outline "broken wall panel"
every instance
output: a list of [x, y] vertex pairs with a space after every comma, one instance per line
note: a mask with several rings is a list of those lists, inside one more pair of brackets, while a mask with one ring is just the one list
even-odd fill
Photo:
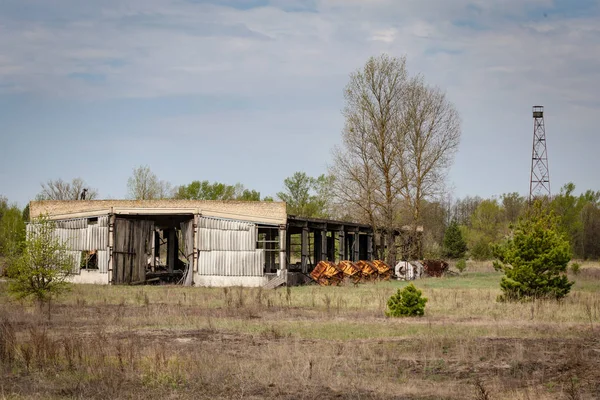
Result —
[[88, 219], [86, 218], [77, 218], [79, 219], [74, 219], [58, 221], [56, 223], [56, 228], [63, 229], [82, 229], [87, 228], [88, 224]]
[[256, 250], [257, 235], [256, 230], [256, 225], [252, 223], [205, 217], [200, 217], [198, 225], [197, 246], [200, 251], [223, 251], [227, 250], [234, 251], [252, 251]]
[[212, 276], [263, 276], [263, 266], [265, 261], [264, 252], [262, 249], [251, 251], [203, 251], [199, 252], [198, 267], [198, 274]]
[[72, 266], [71, 273], [77, 274], [80, 272], [81, 260], [81, 255], [82, 255], [81, 251], [66, 251], [67, 255], [71, 261], [72, 262]]
[[98, 269], [100, 273], [108, 273], [108, 267], [109, 255], [108, 251], [104, 250], [100, 250], [96, 253], [97, 255]]

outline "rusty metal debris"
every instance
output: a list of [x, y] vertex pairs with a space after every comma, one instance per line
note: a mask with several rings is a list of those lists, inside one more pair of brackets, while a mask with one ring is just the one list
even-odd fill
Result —
[[440, 277], [445, 274], [448, 270], [449, 265], [446, 261], [442, 260], [423, 260], [424, 271], [426, 275], [433, 277]]
[[370, 261], [361, 260], [356, 263], [356, 266], [360, 269], [361, 273], [361, 281], [367, 281], [374, 280], [378, 277], [377, 269], [374, 264]]
[[338, 269], [340, 269], [344, 274], [344, 276], [351, 279], [356, 283], [360, 282], [361, 278], [361, 271], [353, 262], [349, 261], [341, 261], [338, 265]]
[[379, 260], [371, 261], [366, 261], [362, 260], [355, 263], [351, 261], [344, 260], [338, 264], [328, 261], [320, 261], [310, 274], [310, 277], [322, 286], [332, 286], [339, 285], [345, 277], [356, 283], [377, 280], [389, 280], [392, 274], [392, 269], [384, 262]]
[[392, 270], [389, 265], [388, 265], [383, 261], [379, 260], [375, 260], [372, 262], [377, 269], [379, 279], [388, 280], [389, 280], [392, 275]]
[[313, 270], [310, 274], [311, 278], [322, 286], [337, 286], [342, 282], [344, 277], [344, 273], [338, 268], [336, 264], [330, 261], [320, 261]]

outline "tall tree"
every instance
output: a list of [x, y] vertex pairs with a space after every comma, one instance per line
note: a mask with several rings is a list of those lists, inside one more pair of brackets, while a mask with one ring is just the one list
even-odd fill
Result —
[[500, 240], [506, 228], [504, 222], [503, 211], [495, 198], [482, 201], [471, 216], [471, 225], [468, 231], [468, 247], [473, 258], [479, 260], [486, 260], [492, 258], [492, 246]]
[[207, 180], [201, 181], [195, 180], [189, 184], [177, 187], [174, 198], [178, 199], [197, 200], [230, 200], [253, 201], [260, 201], [260, 193], [254, 190], [246, 189], [243, 184], [238, 183], [234, 185], [228, 185], [223, 183], [215, 182], [211, 183]]
[[286, 202], [287, 206], [288, 212], [293, 215], [305, 217], [327, 217], [327, 202], [324, 193], [325, 187], [331, 179], [323, 175], [317, 178], [310, 177], [305, 172], [296, 172], [293, 176], [289, 177], [284, 180], [284, 191], [276, 193], [278, 198]]
[[409, 81], [404, 97], [404, 111], [402, 120], [404, 153], [404, 159], [395, 161], [400, 163], [399, 169], [402, 173], [403, 183], [402, 187], [404, 196], [408, 202], [412, 218], [411, 225], [416, 244], [417, 226], [422, 225], [422, 212], [424, 201], [439, 197], [443, 192], [446, 175], [452, 163], [460, 141], [461, 125], [459, 114], [454, 106], [440, 89], [426, 85], [421, 75]]
[[527, 205], [527, 199], [516, 192], [512, 193], [506, 193], [501, 196], [501, 202], [504, 209], [504, 214], [505, 218], [508, 223], [516, 223], [525, 210]]
[[140, 166], [133, 169], [133, 174], [127, 181], [128, 196], [133, 199], [140, 200], [153, 200], [173, 197], [172, 196], [172, 188], [170, 183], [158, 179], [157, 175], [150, 170], [149, 166]]
[[463, 237], [462, 232], [456, 220], [453, 220], [448, 227], [445, 234], [443, 241], [444, 255], [451, 258], [456, 259], [462, 258], [465, 254], [467, 249], [467, 245]]
[[460, 120], [457, 112], [441, 90], [426, 85], [421, 76], [410, 78], [406, 69], [406, 59], [383, 56], [370, 58], [363, 68], [353, 73], [345, 90], [346, 105], [344, 111], [346, 121], [342, 136], [342, 146], [334, 149], [330, 173], [336, 178], [334, 188], [336, 197], [343, 203], [350, 204], [361, 211], [361, 216], [377, 230], [384, 232], [388, 253], [385, 259], [390, 263], [395, 263], [396, 253], [394, 234], [407, 215], [416, 236], [417, 227], [422, 221], [422, 209], [425, 201], [434, 199], [440, 193], [447, 170], [453, 159], [460, 137]]
[[395, 265], [396, 249], [393, 232], [398, 228], [401, 208], [402, 175], [401, 166], [405, 149], [404, 132], [402, 128], [403, 100], [406, 89], [408, 77], [405, 58], [395, 58], [383, 55], [379, 57], [371, 57], [363, 67], [350, 75], [350, 80], [345, 89], [346, 104], [343, 113], [346, 121], [342, 136], [342, 147], [335, 148], [333, 154], [333, 165], [330, 172], [336, 179], [334, 189], [341, 202], [350, 203], [363, 211], [363, 215], [374, 228], [384, 232], [388, 249], [387, 261]]
[[1, 213], [0, 218], [0, 255], [11, 257], [16, 256], [20, 251], [25, 239], [25, 222], [23, 218], [22, 212], [18, 206], [14, 204]]
[[42, 191], [35, 197], [39, 200], [78, 200], [80, 197], [83, 189], [87, 189], [86, 196], [86, 200], [92, 200], [98, 197], [98, 193], [96, 189], [89, 187], [83, 179], [79, 178], [74, 178], [70, 183], [61, 179], [55, 180], [49, 180], [45, 183], [41, 183]]
[[451, 212], [452, 218], [456, 219], [459, 225], [467, 226], [471, 226], [471, 217], [480, 204], [484, 200], [478, 196], [472, 197], [468, 196], [458, 200], [453, 204], [451, 208]]

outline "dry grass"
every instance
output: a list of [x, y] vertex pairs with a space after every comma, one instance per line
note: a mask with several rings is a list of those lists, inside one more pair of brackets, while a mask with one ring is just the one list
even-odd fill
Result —
[[591, 399], [600, 397], [600, 266], [586, 263], [577, 277], [573, 293], [562, 302], [543, 301], [519, 304], [496, 303], [500, 276], [487, 264], [470, 265], [467, 273], [453, 278], [427, 279], [416, 282], [429, 299], [425, 318], [389, 320], [383, 313], [387, 299], [403, 282], [392, 282], [325, 288], [310, 286], [271, 291], [239, 288], [127, 287], [78, 286], [56, 305], [50, 322], [28, 303], [14, 303], [5, 295], [5, 283], [0, 284], [0, 398], [145, 398], [149, 397], [190, 398], [332, 398], [485, 399]]

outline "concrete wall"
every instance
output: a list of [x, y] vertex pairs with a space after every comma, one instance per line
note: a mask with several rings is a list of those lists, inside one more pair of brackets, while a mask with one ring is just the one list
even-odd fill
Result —
[[230, 276], [210, 276], [194, 274], [194, 286], [211, 287], [230, 287], [234, 286], [255, 287], [262, 287], [267, 281], [267, 276], [259, 277], [244, 277], [238, 276], [234, 277]]
[[106, 273], [100, 273], [99, 271], [91, 270], [80, 270], [79, 274], [72, 275], [69, 279], [72, 283], [95, 284], [109, 284], [108, 275], [110, 274]]
[[130, 209], [148, 209], [159, 210], [164, 209], [165, 213], [178, 209], [196, 210], [205, 216], [210, 216], [273, 224], [287, 224], [286, 204], [282, 202], [232, 201], [207, 201], [185, 200], [76, 200], [72, 201], [30, 201], [30, 214], [33, 219], [41, 214], [47, 214], [51, 217], [60, 217], [64, 219], [83, 213], [105, 213], [113, 208], [115, 212]]

